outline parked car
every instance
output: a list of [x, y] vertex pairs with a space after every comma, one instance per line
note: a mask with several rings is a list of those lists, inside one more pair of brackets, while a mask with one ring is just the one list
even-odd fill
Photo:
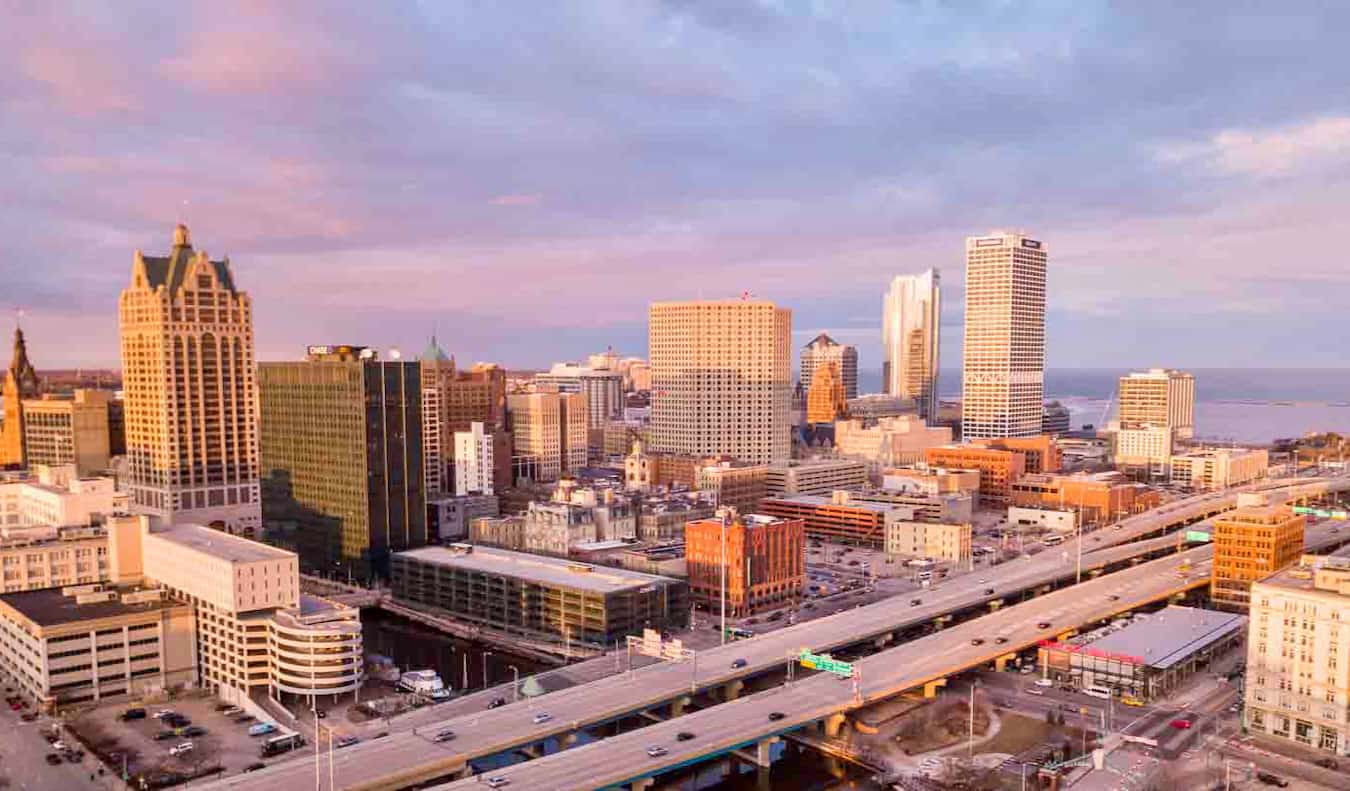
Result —
[[1144, 701], [1134, 696], [1126, 694], [1121, 696], [1120, 700], [1123, 705], [1134, 707], [1141, 707], [1145, 705]]
[[910, 603], [911, 606], [918, 606], [922, 604], [922, 600], [918, 598], [913, 598]]
[[1054, 686], [1054, 682], [1047, 678], [1042, 678], [1037, 680], [1033, 683], [1038, 687], [1047, 688]]
[[1052, 627], [1052, 623], [1047, 621], [1042, 621], [1037, 623], [1037, 628], [1042, 629], [1047, 629]]
[[242, 771], [247, 773], [248, 772], [256, 771], [261, 769], [266, 768], [266, 764], [261, 762], [255, 762], [246, 766]]
[[193, 738], [203, 736], [207, 734], [207, 729], [200, 726], [192, 726], [182, 729], [181, 736]]
[[55, 753], [50, 753], [45, 756], [46, 762], [50, 765], [60, 765], [62, 761], [59, 755]]
[[1264, 784], [1283, 788], [1288, 786], [1289, 782], [1285, 778], [1266, 772], [1257, 772], [1257, 780]]
[[22, 721], [27, 722], [31, 722], [37, 719], [39, 715], [35, 712], [24, 712], [20, 717]]
[[235, 708], [234, 705], [226, 702], [223, 702], [216, 704], [215, 709], [218, 712], [227, 712], [230, 708]]
[[783, 712], [777, 711], [772, 711], [768, 716], [769, 721], [778, 721], [784, 719], [785, 715]]
[[178, 738], [178, 733], [174, 730], [162, 730], [153, 735], [153, 739], [157, 741], [164, 741]]
[[488, 709], [493, 709], [505, 705], [506, 701], [504, 697], [498, 697], [491, 699], [487, 706]]
[[738, 658], [732, 662], [731, 667], [733, 669], [740, 669], [746, 667], [748, 664], [747, 660], [743, 658]]
[[1026, 689], [1025, 692], [1028, 694], [1036, 696], [1042, 696], [1045, 694], [1044, 690], [1033, 686]]
[[1182, 718], [1178, 718], [1170, 721], [1169, 726], [1176, 729], [1189, 729], [1193, 726], [1190, 720]]
[[240, 707], [231, 705], [224, 709], [222, 711], [225, 716], [234, 716], [243, 713], [243, 709]]
[[147, 717], [147, 711], [143, 708], [129, 708], [121, 713], [120, 718], [121, 720], [126, 721], [144, 719]]
[[183, 742], [169, 749], [169, 755], [175, 757], [184, 755], [194, 750], [194, 744], [191, 742]]
[[1318, 766], [1326, 769], [1333, 770], [1338, 769], [1339, 764], [1335, 759], [1328, 757], [1318, 758], [1314, 763]]
[[336, 740], [334, 744], [335, 748], [342, 748], [354, 745], [359, 743], [360, 739], [353, 735], [344, 735]]
[[984, 643], [984, 639], [980, 638], [973, 638], [970, 642], [972, 646], [979, 646]]
[[252, 715], [245, 713], [234, 716], [232, 719], [234, 722], [242, 724], [254, 721], [256, 718]]
[[275, 732], [278, 728], [275, 724], [268, 722], [264, 722], [250, 726], [247, 731], [249, 736], [261, 736]]

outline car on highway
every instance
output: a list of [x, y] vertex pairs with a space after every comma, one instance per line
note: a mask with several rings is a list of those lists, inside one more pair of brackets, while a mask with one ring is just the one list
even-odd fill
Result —
[[777, 711], [772, 711], [768, 716], [769, 721], [778, 721], [784, 719], [785, 715], [783, 712]]
[[731, 669], [740, 669], [746, 667], [748, 664], [747, 660], [743, 658], [738, 658], [731, 663]]
[[493, 709], [505, 705], [506, 701], [504, 697], [494, 697], [487, 705], [487, 709]]
[[255, 771], [266, 768], [266, 764], [262, 762], [254, 762], [244, 767], [242, 772], [246, 773]]
[[1266, 772], [1258, 772], [1256, 777], [1258, 781], [1264, 784], [1283, 788], [1289, 786], [1289, 781], [1282, 777]]
[[993, 595], [995, 591], [994, 588], [985, 588], [984, 591], [984, 595]]
[[981, 645], [985, 642], [983, 638], [973, 638], [970, 642], [972, 646], [977, 646]]
[[1037, 680], [1033, 683], [1038, 687], [1046, 688], [1053, 687], [1054, 683], [1053, 681], [1047, 678], [1042, 678]]
[[1044, 696], [1045, 694], [1044, 690], [1033, 686], [1025, 689], [1025, 693], [1036, 696]]
[[1325, 769], [1334, 770], [1338, 769], [1339, 764], [1335, 759], [1328, 757], [1322, 757], [1313, 762], [1316, 765]]
[[995, 638], [995, 644], [1004, 644], [1008, 642], [1008, 637], [1000, 635]]
[[1052, 627], [1052, 623], [1048, 621], [1041, 621], [1037, 623], [1037, 628], [1042, 629], [1047, 629]]
[[922, 599], [916, 598], [911, 600], [910, 605], [913, 606], [918, 606], [922, 604]]
[[646, 750], [647, 755], [654, 758], [667, 755], [668, 751], [665, 747], [658, 745], [651, 745]]
[[489, 778], [484, 782], [489, 788], [494, 789], [500, 788], [510, 784], [509, 778], [502, 776], [494, 776]]
[[534, 724], [541, 724], [547, 722], [552, 719], [552, 715], [546, 712], [541, 712], [533, 717]]
[[1192, 728], [1192, 724], [1191, 720], [1183, 718], [1178, 718], [1170, 721], [1169, 726], [1173, 728], [1183, 730]]
[[335, 748], [343, 748], [357, 744], [360, 740], [357, 736], [351, 735], [344, 735], [336, 740], [334, 744]]
[[695, 734], [691, 732], [685, 731], [680, 731], [676, 737], [677, 741], [687, 741], [691, 740], [695, 738]]
[[438, 743], [451, 741], [455, 739], [457, 734], [452, 730], [446, 729], [435, 734], [434, 741]]
[[60, 756], [55, 753], [50, 753], [45, 756], [46, 762], [50, 765], [60, 765], [62, 761]]

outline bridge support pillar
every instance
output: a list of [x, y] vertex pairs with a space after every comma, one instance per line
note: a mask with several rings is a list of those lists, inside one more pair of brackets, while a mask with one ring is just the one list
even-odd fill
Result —
[[633, 780], [630, 787], [632, 791], [646, 791], [654, 785], [654, 779], [650, 777]]
[[533, 744], [520, 748], [520, 752], [524, 753], [533, 759], [541, 758], [544, 753], [541, 745], [537, 744]]
[[771, 746], [780, 741], [780, 737], [775, 736], [759, 741], [756, 745], [754, 757], [756, 765], [762, 769], [766, 769], [770, 767], [772, 762], [771, 755]]
[[997, 599], [988, 602], [988, 606], [991, 612], [997, 612], [1003, 604], [1003, 599]]
[[1006, 669], [1007, 663], [1016, 659], [1017, 655], [1018, 654], [1012, 653], [995, 658], [995, 670], [998, 672], [1002, 672]]
[[938, 689], [946, 686], [947, 682], [946, 678], [941, 678], [925, 683], [922, 697], [929, 699], [936, 697]]
[[726, 684], [723, 689], [725, 702], [735, 701], [744, 688], [744, 682], [740, 680], [735, 680]]
[[670, 707], [670, 714], [671, 718], [680, 716], [684, 714], [686, 708], [692, 701], [691, 697], [687, 696], [680, 696], [671, 702]]
[[577, 732], [573, 731], [562, 735], [559, 739], [560, 748], [565, 749], [569, 748], [575, 744], [578, 738]]
[[888, 632], [876, 638], [874, 642], [876, 648], [880, 649], [883, 648], [891, 642], [893, 638], [892, 634]]
[[829, 738], [838, 738], [846, 722], [846, 716], [841, 713], [836, 713], [826, 718], [823, 722], [823, 728], [825, 736]]

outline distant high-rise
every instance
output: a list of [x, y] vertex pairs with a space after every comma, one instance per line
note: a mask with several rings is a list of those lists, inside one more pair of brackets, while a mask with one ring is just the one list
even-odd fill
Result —
[[1194, 430], [1194, 376], [1183, 371], [1155, 368], [1145, 372], [1133, 372], [1119, 379], [1117, 398], [1117, 419], [1111, 427], [1115, 441], [1115, 462], [1122, 467], [1146, 470], [1151, 474], [1166, 475], [1175, 449], [1175, 440], [1192, 438]]
[[192, 246], [187, 226], [177, 225], [170, 254], [162, 258], [135, 252], [130, 285], [122, 291], [119, 303], [129, 497], [132, 509], [171, 522], [193, 522], [252, 536], [261, 526], [253, 333], [250, 297], [236, 287], [228, 258], [215, 262]]
[[390, 553], [425, 545], [427, 537], [422, 448], [420, 364], [416, 361], [381, 361], [372, 349], [358, 346], [311, 346], [304, 361], [259, 364], [261, 463], [264, 474], [264, 508], [269, 540], [297, 551], [303, 567], [310, 570], [350, 570], [355, 577], [387, 576]]
[[962, 432], [965, 439], [1033, 436], [1040, 433], [1042, 423], [1045, 361], [1046, 251], [1042, 242], [1018, 233], [994, 232], [987, 236], [967, 238], [962, 385]]
[[939, 374], [940, 319], [941, 304], [939, 272], [931, 269], [921, 274], [896, 276], [892, 281], [883, 301], [883, 360], [882, 371], [883, 393], [914, 399], [922, 418], [931, 423], [937, 412], [937, 389]]
[[846, 399], [857, 398], [858, 356], [855, 346], [836, 343], [827, 333], [821, 333], [800, 351], [800, 382], [804, 391], [809, 391], [817, 368], [824, 363], [833, 363], [836, 367], [836, 372], [841, 378]]
[[744, 462], [761, 463], [790, 458], [789, 403], [791, 380], [791, 311], [764, 300], [743, 299], [719, 301], [658, 302], [649, 307], [649, 337], [652, 378], [651, 409], [651, 447], [656, 451], [701, 457], [727, 455]]
[[624, 377], [622, 372], [616, 369], [588, 367], [573, 363], [555, 363], [548, 372], [536, 375], [535, 382], [539, 385], [556, 387], [558, 392], [582, 394], [585, 398], [588, 412], [587, 424], [590, 429], [602, 429], [607, 422], [622, 418], [624, 407]]
[[811, 424], [822, 423], [832, 423], [846, 411], [846, 400], [844, 396], [844, 386], [838, 372], [838, 364], [833, 361], [826, 361], [816, 367], [811, 385], [807, 391], [806, 422]]
[[442, 349], [433, 335], [420, 357], [421, 369], [424, 436], [424, 471], [428, 496], [455, 491], [454, 474], [455, 433], [469, 430], [473, 422], [483, 422], [486, 431], [493, 434], [504, 432], [506, 421], [506, 383], [505, 370], [495, 364], [477, 363], [467, 370], [457, 369], [455, 360]]
[[25, 434], [23, 400], [38, 396], [39, 382], [36, 370], [28, 358], [25, 339], [21, 328], [16, 327], [10, 365], [5, 373], [4, 381], [0, 386], [0, 404], [4, 411], [4, 421], [0, 428], [0, 468], [27, 466], [28, 456], [25, 445]]
[[586, 465], [588, 445], [586, 397], [578, 393], [537, 392], [509, 395], [507, 400], [512, 442], [512, 462], [516, 470], [516, 478], [534, 481], [556, 481], [564, 473], [580, 471]]

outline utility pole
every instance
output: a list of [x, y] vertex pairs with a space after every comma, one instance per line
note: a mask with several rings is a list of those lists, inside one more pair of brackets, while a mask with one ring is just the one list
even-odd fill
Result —
[[969, 693], [969, 723], [968, 746], [968, 760], [973, 758], [974, 732], [974, 720], [975, 690], [976, 684], [972, 682]]
[[720, 620], [721, 644], [725, 645], [727, 638], [726, 609], [727, 589], [726, 569], [727, 565], [726, 544], [726, 534], [730, 512], [723, 510], [721, 524], [721, 544], [720, 581]]

